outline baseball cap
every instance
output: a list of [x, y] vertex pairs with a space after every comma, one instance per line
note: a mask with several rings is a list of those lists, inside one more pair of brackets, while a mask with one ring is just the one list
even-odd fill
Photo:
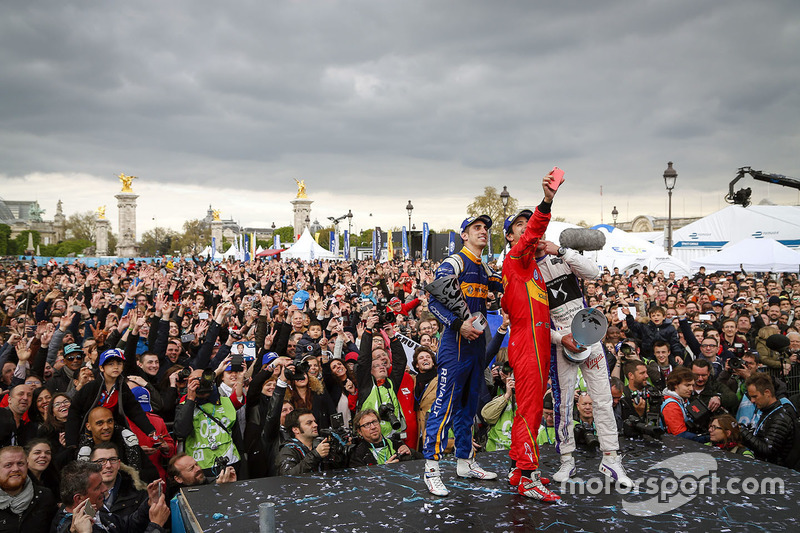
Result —
[[147, 412], [151, 412], [152, 410], [149, 391], [145, 388], [140, 386], [136, 386], [131, 389], [131, 391], [141, 406], [143, 411]]
[[109, 359], [115, 358], [120, 360], [125, 361], [124, 353], [119, 349], [111, 349], [105, 351], [100, 355], [98, 363], [99, 366], [103, 366]]
[[262, 366], [270, 364], [272, 362], [279, 357], [277, 353], [275, 352], [266, 352], [262, 358]]
[[533, 216], [533, 212], [529, 209], [522, 209], [515, 214], [508, 217], [506, 219], [504, 222], [504, 232], [509, 234], [509, 230], [519, 217], [523, 216], [529, 219]]
[[492, 220], [487, 214], [483, 214], [478, 216], [466, 218], [462, 223], [459, 230], [463, 233], [470, 225], [478, 221], [482, 221], [486, 225], [487, 229], [491, 228], [492, 224]]
[[81, 348], [78, 344], [72, 343], [67, 345], [64, 348], [64, 355], [66, 356], [75, 353], [80, 353], [81, 355], [85, 354]]
[[397, 304], [402, 304], [401, 300], [397, 297], [393, 297], [388, 303], [389, 307], [390, 306]]
[[307, 301], [310, 297], [309, 293], [304, 290], [300, 290], [295, 293], [292, 302], [299, 310], [303, 310]]
[[780, 305], [780, 298], [777, 296], [770, 296], [768, 300], [768, 305], [772, 306], [773, 305]]
[[359, 355], [357, 352], [353, 351], [354, 352], [349, 352], [345, 357], [345, 362], [347, 362], [352, 361], [357, 362]]

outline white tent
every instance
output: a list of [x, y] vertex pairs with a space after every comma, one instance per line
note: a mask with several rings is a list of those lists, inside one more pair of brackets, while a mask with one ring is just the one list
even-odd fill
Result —
[[800, 252], [791, 249], [772, 239], [766, 239], [749, 238], [725, 247], [722, 251], [690, 261], [693, 271], [704, 265], [708, 271], [737, 271], [743, 267], [746, 272], [800, 272]]
[[790, 248], [800, 248], [800, 206], [777, 206], [755, 205], [746, 208], [739, 206], [729, 206], [679, 229], [673, 231], [673, 255], [685, 261], [706, 256], [710, 253], [719, 251], [727, 244], [750, 238], [771, 238]]
[[232, 258], [235, 259], [238, 257], [238, 252], [235, 246], [236, 245], [231, 244], [230, 248], [224, 253], [222, 255], [223, 258], [226, 259]]
[[612, 272], [614, 268], [619, 268], [620, 272], [631, 272], [635, 269], [641, 270], [645, 266], [651, 271], [663, 270], [665, 274], [673, 272], [679, 277], [691, 275], [688, 265], [666, 253], [661, 246], [652, 243], [620, 229], [607, 225], [598, 225], [593, 228], [603, 232], [606, 237], [606, 244], [602, 250], [595, 252], [595, 259], [600, 266], [608, 268]]
[[206, 246], [198, 255], [202, 257], [207, 257], [211, 255], [211, 246]]
[[303, 233], [296, 243], [286, 250], [281, 255], [283, 259], [299, 259], [307, 261], [322, 259], [340, 259], [331, 252], [323, 248], [317, 244], [306, 227]]

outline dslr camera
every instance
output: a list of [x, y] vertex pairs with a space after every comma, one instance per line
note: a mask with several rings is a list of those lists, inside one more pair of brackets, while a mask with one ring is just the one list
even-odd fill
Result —
[[393, 404], [389, 403], [385, 403], [379, 406], [378, 411], [381, 420], [384, 420], [390, 423], [391, 426], [394, 431], [398, 431], [402, 428], [402, 423], [395, 414], [395, 410]]

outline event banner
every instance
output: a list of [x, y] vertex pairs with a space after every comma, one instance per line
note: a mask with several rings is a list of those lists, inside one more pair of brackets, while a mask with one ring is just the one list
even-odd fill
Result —
[[448, 256], [453, 254], [455, 251], [456, 242], [455, 241], [456, 235], [454, 231], [450, 231], [449, 233], [448, 244], [448, 248], [447, 252]]
[[335, 231], [334, 234], [334, 249], [332, 250], [335, 255], [338, 256], [340, 246], [339, 241], [339, 235], [337, 231]]
[[243, 234], [244, 244], [243, 246], [244, 250], [244, 261], [249, 262], [250, 260], [250, 236], [246, 234], [244, 236]]
[[336, 245], [334, 237], [334, 232], [330, 230], [329, 235], [329, 251], [333, 253], [337, 252], [336, 251], [335, 245]]
[[492, 234], [490, 230], [488, 233], [488, 248], [487, 252], [488, 258], [491, 261], [493, 259], [492, 242]]
[[413, 365], [413, 356], [416, 349], [421, 346], [421, 345], [414, 341], [410, 338], [398, 333], [394, 334], [400, 341], [403, 346], [404, 352], [407, 358], [407, 364], [408, 368], [412, 369], [412, 374], [416, 374]]
[[387, 233], [387, 260], [391, 262], [394, 258], [393, 235], [390, 229]]
[[409, 259], [410, 255], [408, 243], [407, 227], [402, 226], [402, 243], [403, 255], [404, 259]]
[[344, 259], [346, 260], [350, 260], [350, 237], [349, 232], [348, 230], [344, 230], [344, 244], [345, 242], [344, 251]]
[[428, 248], [429, 228], [428, 223], [424, 221], [423, 225], [422, 244], [422, 261], [428, 261]]
[[216, 238], [214, 237], [212, 237], [211, 250], [211, 260], [213, 261], [215, 260], [216, 246]]

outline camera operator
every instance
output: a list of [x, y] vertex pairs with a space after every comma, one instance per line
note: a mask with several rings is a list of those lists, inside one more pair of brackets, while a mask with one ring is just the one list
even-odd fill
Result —
[[575, 403], [577, 415], [577, 420], [575, 420], [573, 430], [575, 437], [576, 444], [591, 448], [599, 448], [600, 443], [594, 422], [593, 401], [588, 392], [580, 392], [577, 397]]
[[330, 461], [326, 460], [331, 454], [331, 437], [329, 436], [316, 443], [314, 442], [319, 436], [318, 426], [313, 414], [309, 409], [296, 409], [287, 415], [285, 419], [285, 429], [292, 434], [292, 438], [284, 443], [281, 448], [276, 461], [279, 475], [296, 475], [346, 466], [346, 462], [338, 459]]
[[684, 366], [673, 371], [667, 379], [667, 389], [664, 396], [664, 401], [661, 407], [661, 415], [666, 431], [670, 434], [703, 443], [708, 442], [708, 435], [699, 435], [700, 428], [696, 428], [692, 419], [687, 411], [688, 400], [691, 396], [695, 379], [693, 372]]
[[361, 440], [351, 453], [350, 466], [355, 467], [379, 464], [387, 464], [423, 458], [421, 453], [410, 449], [407, 445], [388, 439], [381, 434], [380, 415], [373, 409], [366, 409], [356, 414], [353, 421], [353, 427]]
[[190, 373], [186, 396], [176, 410], [174, 429], [175, 437], [179, 439], [185, 439], [185, 451], [193, 456], [207, 475], [215, 475], [225, 466], [230, 464], [236, 468], [240, 465], [241, 456], [239, 451], [244, 449], [240, 431], [238, 431], [236, 410], [244, 405], [235, 390], [231, 396], [221, 396], [215, 384], [216, 374], [214, 370], [208, 369], [204, 370], [198, 369]]
[[708, 409], [710, 411], [715, 414], [721, 414], [726, 411], [730, 413], [735, 413], [739, 403], [735, 393], [720, 381], [711, 375], [712, 368], [710, 363], [703, 359], [698, 359], [692, 362], [691, 370], [695, 378], [693, 389], [692, 397], [698, 397]]
[[628, 381], [628, 384], [623, 391], [623, 398], [620, 400], [622, 420], [626, 420], [631, 416], [642, 418], [648, 410], [647, 402], [641, 393], [644, 393], [648, 378], [647, 367], [642, 361], [636, 360], [632, 360], [625, 363], [623, 371]]
[[770, 376], [762, 373], [756, 373], [748, 378], [745, 383], [748, 396], [752, 402], [758, 409], [758, 419], [754, 429], [748, 428], [742, 428], [742, 443], [754, 452], [756, 458], [778, 465], [797, 469], [800, 456], [800, 430], [796, 416], [791, 407], [786, 405], [776, 398], [774, 385]]
[[402, 380], [406, 364], [406, 359], [404, 350], [398, 339], [394, 337], [392, 327], [391, 352], [392, 356], [391, 367], [391, 375], [389, 375], [387, 362], [388, 356], [383, 348], [372, 349], [374, 335], [379, 333], [375, 328], [380, 318], [373, 310], [366, 320], [366, 329], [362, 335], [360, 351], [356, 369], [358, 396], [358, 409], [372, 409], [381, 414], [381, 431], [384, 437], [389, 437], [393, 432], [402, 431], [405, 427], [405, 422], [397, 395], [397, 391]]
[[215, 478], [207, 476], [194, 458], [184, 453], [179, 453], [170, 460], [167, 469], [168, 480], [166, 498], [170, 503], [172, 531], [177, 533], [185, 531], [176, 495], [179, 490], [184, 487], [200, 486], [215, 483], [219, 485], [222, 484], [236, 482], [237, 478], [234, 468], [230, 466], [225, 467]]

